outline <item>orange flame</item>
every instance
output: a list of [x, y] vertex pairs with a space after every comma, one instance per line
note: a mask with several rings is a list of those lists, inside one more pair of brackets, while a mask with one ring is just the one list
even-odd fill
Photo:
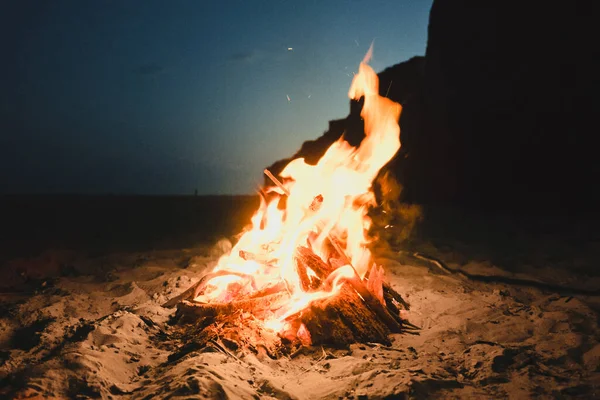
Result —
[[[244, 233], [230, 253], [221, 257], [215, 270], [233, 271], [239, 274], [214, 277], [205, 291], [194, 300], [201, 302], [227, 302], [239, 295], [246, 295], [279, 282], [284, 282], [290, 294], [289, 304], [276, 316], [264, 322], [265, 327], [278, 331], [284, 330], [286, 317], [304, 309], [313, 301], [334, 295], [339, 289], [341, 280], [358, 275], [362, 278], [372, 265], [372, 256], [367, 246], [369, 240], [367, 236], [371, 221], [367, 214], [369, 208], [375, 204], [375, 197], [371, 189], [373, 181], [382, 167], [393, 157], [400, 147], [398, 120], [401, 112], [401, 105], [379, 95], [379, 78], [368, 64], [372, 53], [372, 47], [360, 65], [349, 91], [349, 98], [357, 100], [364, 96], [364, 104], [361, 114], [364, 121], [366, 135], [359, 147], [352, 147], [342, 138], [331, 145], [316, 165], [308, 165], [302, 157], [291, 161], [279, 175], [285, 180], [281, 185], [265, 189], [274, 196], [268, 203], [262, 198], [259, 209], [252, 218], [252, 228]], [[331, 289], [308, 293], [303, 291], [294, 263], [295, 250], [300, 246], [308, 246], [327, 263], [331, 250], [327, 245], [329, 238], [337, 238], [349, 264], [334, 271], [328, 279]], [[287, 197], [285, 210], [277, 208], [283, 196]], [[252, 276], [252, 285], [242, 276]]]

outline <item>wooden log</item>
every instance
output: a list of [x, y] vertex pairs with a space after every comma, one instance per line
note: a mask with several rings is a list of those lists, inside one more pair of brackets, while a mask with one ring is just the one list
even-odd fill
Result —
[[191, 299], [195, 298], [202, 293], [211, 280], [214, 278], [222, 276], [237, 276], [246, 279], [251, 282], [252, 287], [255, 291], [257, 289], [255, 280], [254, 276], [236, 271], [220, 270], [208, 274], [204, 276], [196, 287], [192, 296]]
[[345, 261], [345, 260], [337, 258], [329, 258], [328, 262], [332, 269], [333, 270], [335, 270], [347, 264]]
[[204, 318], [214, 318], [220, 315], [227, 315], [232, 314], [238, 311], [251, 313], [259, 319], [265, 312], [274, 312], [286, 304], [290, 298], [289, 294], [285, 291], [279, 291], [279, 292], [260, 297], [240, 299], [226, 303], [200, 303], [183, 300], [177, 304], [176, 320], [181, 323], [187, 323]]
[[383, 285], [384, 298], [388, 304], [393, 303], [392, 299], [393, 300], [401, 305], [405, 310], [409, 310], [410, 308], [410, 304], [403, 299], [401, 295], [392, 288], [388, 284], [384, 282]]
[[[391, 313], [387, 306], [387, 304], [383, 303], [370, 291], [351, 265], [347, 264], [345, 265], [353, 269], [353, 275], [349, 278], [341, 278], [348, 282], [357, 292], [361, 297], [366, 305], [374, 312], [375, 312], [379, 319], [384, 322], [391, 332], [398, 333], [402, 332], [402, 322], [403, 322], [398, 313]], [[323, 286], [326, 287], [331, 287], [332, 285], [333, 278], [335, 274], [332, 274], [326, 281]]]
[[334, 251], [330, 254], [330, 258], [340, 259], [344, 264], [349, 264], [350, 260], [347, 256], [343, 249], [342, 241], [331, 233], [327, 236], [329, 241], [333, 250]]
[[[397, 312], [392, 314], [382, 302], [371, 292], [360, 278], [352, 266], [354, 272], [354, 276], [347, 280], [363, 299], [365, 304], [369, 307], [388, 328], [391, 332], [398, 333], [402, 331], [402, 320]], [[317, 255], [313, 253], [311, 249], [304, 247], [298, 247], [296, 252], [297, 256], [302, 262], [306, 262], [320, 277], [326, 277], [325, 281], [323, 286], [331, 286], [331, 272], [333, 272], [333, 268], [321, 260]]]
[[174, 308], [181, 300], [191, 300], [197, 297], [204, 289], [210, 280], [217, 277], [231, 275], [237, 276], [248, 279], [251, 283], [253, 288], [256, 289], [256, 285], [254, 277], [251, 275], [235, 271], [219, 270], [205, 275], [197, 282], [189, 288], [179, 295], [162, 304], [162, 307], [167, 308]]
[[308, 292], [311, 288], [311, 282], [307, 272], [307, 267], [305, 263], [302, 258], [295, 257], [294, 259], [295, 265], [295, 269], [300, 281], [301, 288], [304, 292]]
[[367, 288], [357, 274], [352, 278], [348, 279], [348, 281], [356, 291], [362, 298], [364, 302], [390, 330], [391, 332], [398, 333], [402, 332], [402, 321], [399, 315], [395, 316], [388, 311]]
[[296, 250], [295, 255], [295, 259], [304, 264], [306, 267], [311, 269], [321, 280], [325, 280], [334, 270], [309, 248], [303, 246], [299, 246]]
[[309, 210], [313, 212], [315, 212], [319, 211], [324, 199], [322, 195], [320, 194], [316, 196], [315, 196], [312, 201], [310, 207], [309, 205]]
[[253, 298], [257, 298], [274, 294], [285, 291], [287, 291], [287, 286], [284, 281], [280, 281], [275, 284], [268, 286], [257, 291], [249, 295], [248, 298], [252, 299]]
[[300, 319], [305, 325], [310, 334], [313, 345], [325, 344], [336, 347], [345, 347], [349, 344], [357, 342], [375, 342], [390, 345], [389, 335], [391, 330], [382, 322], [374, 312], [367, 307], [361, 298], [350, 284], [344, 284], [337, 294], [329, 298], [313, 302], [308, 309], [301, 313]]
[[[320, 271], [325, 267], [314, 264], [316, 263], [320, 263], [318, 257], [313, 254], [314, 258], [308, 258], [300, 256], [294, 257], [294, 261], [297, 273], [300, 279], [302, 290], [305, 292], [312, 292], [321, 288], [322, 284], [324, 280], [318, 276], [308, 274], [308, 269], [311, 266]], [[313, 268], [310, 269], [314, 272]]]

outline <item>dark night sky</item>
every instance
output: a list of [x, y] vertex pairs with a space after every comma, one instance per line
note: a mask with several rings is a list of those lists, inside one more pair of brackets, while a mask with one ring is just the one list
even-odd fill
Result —
[[2, 51], [0, 105], [0, 192], [189, 194], [197, 187], [200, 194], [231, 194], [250, 193], [260, 184], [262, 167], [293, 153], [303, 141], [318, 137], [327, 128], [327, 121], [348, 115], [348, 92], [353, 72], [374, 40], [374, 58], [371, 65], [378, 71], [416, 55], [424, 55], [430, 0], [372, 1], [8, 1], [0, 3], [0, 28]]

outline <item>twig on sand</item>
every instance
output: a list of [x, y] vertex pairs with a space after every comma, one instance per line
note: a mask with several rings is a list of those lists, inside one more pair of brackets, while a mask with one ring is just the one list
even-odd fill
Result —
[[530, 287], [557, 293], [563, 295], [567, 295], [600, 296], [600, 289], [593, 289], [577, 288], [556, 284], [549, 283], [528, 279], [516, 278], [504, 276], [472, 274], [461, 270], [451, 268], [446, 265], [442, 261], [431, 256], [416, 252], [413, 253], [401, 251], [399, 253], [409, 254], [415, 258], [422, 260], [434, 265], [448, 274], [458, 275], [467, 280], [489, 283], [498, 283], [510, 285]]
[[219, 341], [212, 339], [207, 342], [207, 344], [211, 344], [224, 354], [229, 356], [233, 358], [241, 363], [242, 361], [234, 354], [227, 349], [224, 345], [220, 343], [220, 339]]

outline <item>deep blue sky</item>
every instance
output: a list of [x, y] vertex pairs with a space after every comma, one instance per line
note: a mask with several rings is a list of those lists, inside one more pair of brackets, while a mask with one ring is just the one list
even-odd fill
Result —
[[0, 192], [64, 192], [160, 194], [190, 194], [197, 188], [200, 194], [230, 194], [251, 193], [259, 184], [263, 167], [296, 151], [303, 141], [321, 136], [330, 120], [344, 117], [349, 112], [347, 95], [352, 75], [370, 45], [374, 41], [373, 67], [378, 71], [416, 55], [424, 55], [430, 0], [376, 1], [147, 1], [30, 1], [0, 2], [0, 44], [2, 53], [0, 103]]

